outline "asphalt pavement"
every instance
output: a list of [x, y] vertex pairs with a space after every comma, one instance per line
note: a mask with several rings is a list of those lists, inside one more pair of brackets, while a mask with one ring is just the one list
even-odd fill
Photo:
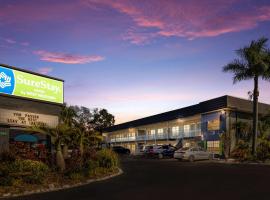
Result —
[[180, 162], [175, 160], [141, 159], [123, 159], [122, 164], [123, 174], [117, 177], [111, 179], [82, 186], [70, 189], [46, 193], [14, 198], [14, 199], [27, 200], [93, 200], [163, 200], [177, 199], [220, 200], [231, 200], [235, 199], [240, 200], [270, 200], [270, 166], [234, 164], [224, 164], [209, 162], [196, 162], [192, 163], [186, 162]]

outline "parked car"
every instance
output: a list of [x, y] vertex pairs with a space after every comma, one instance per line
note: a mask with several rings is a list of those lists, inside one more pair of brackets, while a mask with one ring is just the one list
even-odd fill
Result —
[[142, 149], [143, 153], [145, 156], [149, 156], [152, 155], [154, 150], [152, 149], [154, 148], [153, 145], [147, 145], [142, 147], [144, 148]]
[[128, 154], [129, 155], [130, 154], [130, 150], [124, 147], [120, 146], [113, 146], [112, 150], [118, 154]]
[[207, 151], [200, 147], [187, 147], [178, 150], [174, 152], [174, 158], [180, 160], [187, 160], [191, 162], [195, 161], [196, 160], [203, 160], [212, 159], [213, 157], [213, 153]]
[[168, 157], [172, 158], [174, 154], [175, 148], [173, 146], [169, 145], [148, 145], [144, 147], [144, 155], [148, 157], [156, 157], [161, 158]]
[[158, 155], [159, 158], [163, 158], [165, 157], [169, 158], [173, 158], [174, 154], [174, 153], [176, 149], [174, 146], [168, 145], [162, 145], [160, 149], [161, 149], [161, 150]]

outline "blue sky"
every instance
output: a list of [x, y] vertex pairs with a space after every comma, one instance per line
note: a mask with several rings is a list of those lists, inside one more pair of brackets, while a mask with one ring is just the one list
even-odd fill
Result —
[[[182, 107], [227, 94], [247, 98], [247, 92], [252, 89], [252, 80], [232, 85], [232, 74], [223, 74], [222, 67], [236, 57], [235, 50], [262, 36], [270, 38], [270, 2], [263, 0], [256, 1], [248, 0], [188, 0], [151, 0], [147, 1], [137, 0], [80, 0], [76, 1], [66, 0], [31, 0], [27, 1], [11, 0], [0, 0], [0, 63], [11, 65], [65, 79], [65, 101], [70, 104], [84, 105], [91, 108], [96, 107], [105, 108], [114, 114], [118, 123]], [[269, 82], [260, 81], [260, 101], [270, 103]]]

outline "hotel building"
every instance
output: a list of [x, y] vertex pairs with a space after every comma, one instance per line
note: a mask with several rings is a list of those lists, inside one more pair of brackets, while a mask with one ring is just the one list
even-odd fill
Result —
[[[219, 136], [223, 133], [226, 134], [230, 137], [231, 151], [235, 145], [236, 130], [233, 125], [239, 121], [243, 121], [252, 124], [252, 101], [247, 100], [225, 95], [227, 96], [224, 96], [198, 103], [198, 104], [183, 108], [155, 115], [116, 125], [108, 128], [104, 131], [104, 135], [108, 143], [112, 145], [119, 145], [124, 146], [130, 149], [132, 153], [136, 153], [143, 145], [152, 144], [166, 144], [177, 145], [180, 141], [183, 146], [202, 145], [210, 151], [221, 154], [222, 148], [221, 149], [222, 143]], [[261, 103], [259, 103], [259, 116], [262, 116], [270, 112], [270, 105]]]

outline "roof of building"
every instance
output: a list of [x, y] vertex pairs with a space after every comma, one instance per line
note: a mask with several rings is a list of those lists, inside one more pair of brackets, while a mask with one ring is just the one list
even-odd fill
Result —
[[30, 70], [23, 69], [13, 66], [12, 66], [5, 64], [0, 63], [0, 66], [7, 68], [14, 69], [12, 70], [17, 70], [22, 72], [29, 73], [34, 75], [41, 76], [47, 78], [56, 80], [64, 82], [64, 80], [59, 78], [54, 77], [39, 73], [32, 71], [28, 71]]
[[[104, 130], [106, 132], [111, 132], [124, 129], [132, 128], [144, 125], [173, 120], [175, 119], [187, 117], [202, 113], [210, 112], [216, 110], [224, 108], [229, 108], [244, 112], [252, 112], [252, 102], [248, 100], [235, 97], [226, 95], [220, 97], [201, 102], [197, 104], [190, 106], [155, 115], [135, 120], [120, 124], [112, 126]], [[259, 114], [266, 114], [270, 109], [270, 104], [259, 103]]]

